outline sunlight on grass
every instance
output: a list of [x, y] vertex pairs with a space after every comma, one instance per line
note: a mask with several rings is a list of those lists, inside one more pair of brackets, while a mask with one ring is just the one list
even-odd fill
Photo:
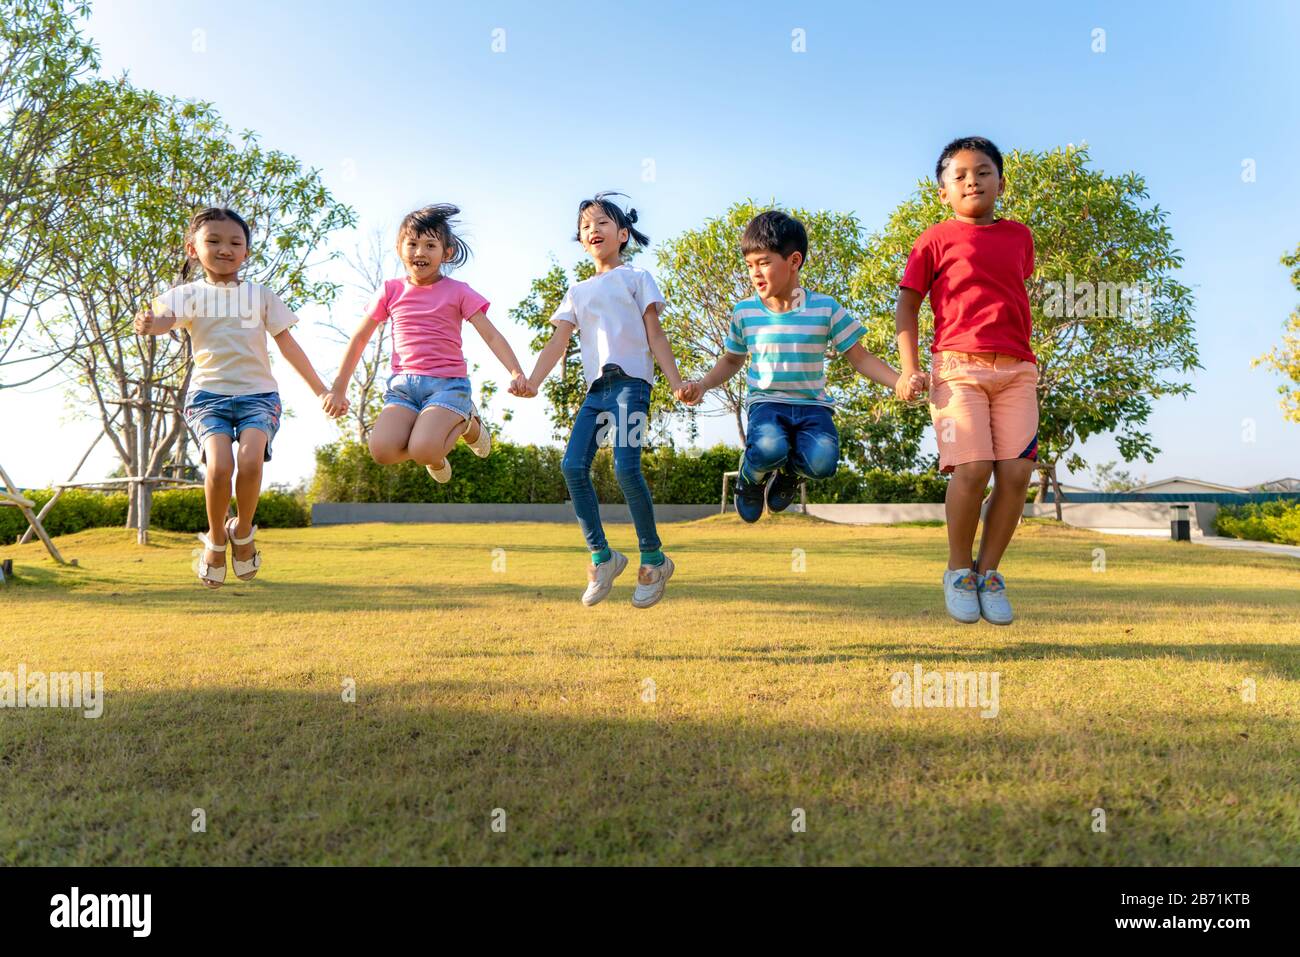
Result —
[[[852, 528], [785, 516], [749, 528], [728, 515], [661, 529], [678, 569], [662, 605], [642, 612], [630, 607], [634, 566], [602, 606], [582, 608], [585, 556], [575, 527], [538, 524], [323, 527], [262, 533], [265, 567], [258, 581], [206, 592], [189, 571], [194, 539], [161, 532], [143, 549], [124, 531], [99, 529], [58, 540], [80, 568], [57, 568], [37, 546], [7, 547], [20, 578], [0, 591], [0, 670], [103, 671], [108, 700], [98, 721], [65, 709], [0, 709], [0, 862], [29, 864], [448, 863], [1300, 864], [1300, 564], [1293, 559], [1091, 534], [1052, 525], [1025, 526], [1004, 567], [1020, 620], [1010, 627], [960, 626], [945, 617], [939, 583], [945, 551], [941, 527]], [[890, 676], [920, 663], [926, 670], [999, 672], [1000, 714], [986, 721], [974, 709], [893, 707]], [[612, 544], [635, 555], [631, 526], [611, 526]], [[807, 833], [791, 832], [793, 809], [806, 810]], [[207, 833], [191, 832], [193, 809], [206, 811]], [[494, 808], [506, 811], [506, 833], [489, 829]], [[1105, 809], [1106, 833], [1092, 831], [1093, 808]], [[1105, 572], [1094, 572], [1096, 548], [1105, 548]], [[356, 703], [342, 700], [347, 679], [355, 682]]]

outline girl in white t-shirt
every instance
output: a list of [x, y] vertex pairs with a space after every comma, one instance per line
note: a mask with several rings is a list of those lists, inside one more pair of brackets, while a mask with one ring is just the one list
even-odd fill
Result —
[[622, 254], [631, 240], [643, 248], [650, 239], [634, 227], [638, 218], [635, 209], [624, 211], [611, 197], [622, 194], [602, 193], [579, 204], [577, 239], [595, 263], [595, 275], [572, 286], [551, 319], [556, 331], [540, 354], [525, 391], [513, 394], [536, 395], [539, 386], [566, 351], [572, 335], [577, 331], [588, 392], [577, 415], [563, 459], [563, 472], [573, 505], [592, 557], [583, 604], [590, 607], [605, 598], [629, 560], [607, 544], [589, 471], [600, 440], [607, 435], [612, 438], [615, 474], [630, 509], [639, 541], [640, 567], [632, 604], [642, 609], [658, 602], [674, 569], [673, 562], [663, 554], [655, 523], [653, 503], [641, 469], [641, 453], [648, 429], [649, 404], [656, 360], [680, 400], [683, 384], [669, 343], [657, 317], [664, 301], [649, 272], [622, 262]]
[[[271, 459], [271, 444], [280, 424], [282, 408], [266, 344], [267, 335], [273, 337], [282, 354], [319, 398], [326, 413], [335, 418], [347, 411], [347, 401], [331, 395], [289, 330], [298, 318], [274, 292], [262, 284], [239, 280], [238, 273], [249, 252], [250, 228], [235, 211], [211, 206], [194, 214], [187, 232], [185, 278], [196, 261], [204, 277], [167, 290], [136, 316], [134, 327], [138, 335], [159, 335], [180, 328], [190, 335], [194, 364], [183, 412], [200, 445], [205, 470], [205, 493], [209, 530], [199, 536], [206, 549], [194, 568], [205, 586], [217, 588], [225, 582], [227, 539], [233, 546], [232, 564], [237, 578], [251, 580], [261, 567], [261, 554], [254, 542], [257, 529], [252, 523], [261, 490], [263, 462]], [[238, 516], [227, 520], [233, 477]]]

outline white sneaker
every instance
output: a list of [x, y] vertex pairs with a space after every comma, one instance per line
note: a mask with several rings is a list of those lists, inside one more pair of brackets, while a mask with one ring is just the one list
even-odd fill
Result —
[[[485, 458], [489, 455], [491, 447], [491, 435], [485, 424], [476, 413], [472, 420], [477, 420], [479, 424], [479, 434], [475, 441], [471, 443], [466, 440], [466, 444], [470, 447], [474, 454], [481, 458]], [[464, 432], [461, 437], [464, 441]]]
[[981, 611], [978, 591], [977, 576], [973, 570], [968, 568], [956, 570], [945, 570], [943, 580], [946, 608], [951, 617], [962, 623], [974, 623], [980, 621]]
[[431, 477], [437, 482], [443, 484], [447, 483], [450, 479], [452, 472], [449, 460], [445, 460], [442, 469], [436, 469], [431, 465], [426, 465], [426, 470]]
[[670, 558], [665, 557], [663, 565], [642, 565], [639, 570], [638, 581], [631, 603], [638, 608], [647, 608], [657, 603], [663, 596], [668, 579], [673, 575], [674, 565]]
[[996, 570], [990, 570], [986, 573], [978, 576], [977, 581], [979, 607], [985, 620], [994, 625], [1009, 625], [1013, 620], [1013, 613], [1006, 591], [1006, 585], [1003, 576]]
[[628, 564], [628, 557], [611, 548], [611, 559], [598, 565], [590, 565], [588, 569], [589, 582], [581, 600], [584, 605], [590, 607], [602, 601], [609, 593], [616, 578], [624, 571]]

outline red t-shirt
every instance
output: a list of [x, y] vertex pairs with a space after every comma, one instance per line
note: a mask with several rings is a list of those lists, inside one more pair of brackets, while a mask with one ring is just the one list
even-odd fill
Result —
[[1030, 345], [1032, 319], [1025, 283], [1034, 270], [1033, 235], [1028, 227], [1012, 220], [999, 220], [985, 226], [949, 219], [928, 228], [918, 237], [909, 256], [900, 286], [929, 294], [936, 327], [931, 352], [1002, 353], [1037, 362]]

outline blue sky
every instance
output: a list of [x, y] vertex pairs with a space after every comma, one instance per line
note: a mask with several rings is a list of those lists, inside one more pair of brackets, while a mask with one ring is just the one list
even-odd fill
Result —
[[[1161, 401], [1150, 425], [1163, 454], [1128, 468], [1153, 479], [1179, 473], [1237, 485], [1300, 473], [1300, 426], [1285, 423], [1277, 409], [1276, 378], [1249, 362], [1279, 341], [1285, 319], [1300, 300], [1278, 258], [1300, 242], [1295, 168], [1300, 160], [1300, 77], [1294, 61], [1300, 6], [1286, 3], [1018, 4], [713, 3], [577, 4], [284, 2], [266, 6], [100, 0], [87, 29], [101, 49], [104, 71], [166, 93], [212, 101], [232, 127], [257, 129], [265, 143], [320, 169], [333, 193], [360, 213], [360, 232], [392, 229], [406, 211], [432, 201], [460, 204], [476, 258], [458, 274], [493, 300], [492, 316], [530, 369], [529, 334], [505, 318], [554, 255], [567, 265], [582, 253], [571, 239], [576, 202], [600, 188], [630, 192], [652, 239], [668, 238], [748, 196], [803, 207], [854, 210], [868, 227], [877, 226], [932, 168], [937, 151], [954, 135], [979, 132], [1008, 150], [1088, 142], [1095, 166], [1110, 172], [1138, 170], [1163, 209], [1185, 261], [1181, 279], [1194, 289], [1202, 365], [1193, 399]], [[20, 397], [28, 416], [5, 424], [7, 468], [28, 486], [64, 478], [96, 431], [93, 422], [77, 422], [61, 388], [45, 383]], [[312, 449], [338, 434], [283, 362], [278, 372], [286, 405], [296, 412], [279, 434], [267, 481], [294, 482], [313, 471]], [[317, 332], [322, 310], [307, 308], [299, 337], [322, 373], [334, 371], [343, 350]], [[497, 399], [516, 413], [506, 435], [525, 440], [550, 433], [540, 399]], [[503, 371], [468, 327], [466, 352], [486, 376], [505, 382]], [[703, 439], [736, 441], [728, 419], [704, 420]], [[346, 294], [331, 309], [343, 325], [355, 322], [357, 300]], [[1094, 461], [1118, 458], [1112, 443], [1099, 438], [1083, 450]], [[104, 475], [116, 462], [98, 452], [85, 474]], [[50, 423], [64, 422], [58, 448], [49, 448]], [[1106, 52], [1092, 52], [1095, 28], [1105, 29]], [[791, 51], [795, 29], [804, 31], [807, 52]], [[1256, 180], [1242, 182], [1242, 162], [1255, 162]], [[8, 453], [11, 441], [40, 455]]]

